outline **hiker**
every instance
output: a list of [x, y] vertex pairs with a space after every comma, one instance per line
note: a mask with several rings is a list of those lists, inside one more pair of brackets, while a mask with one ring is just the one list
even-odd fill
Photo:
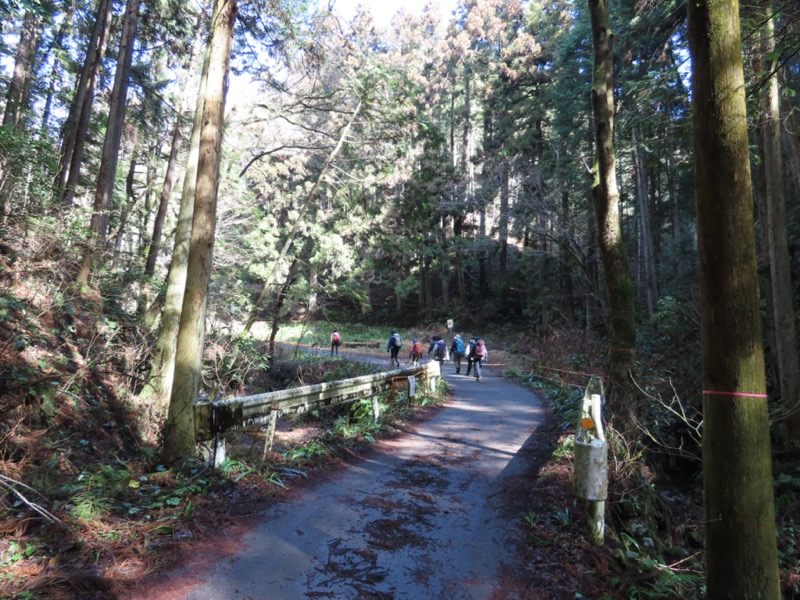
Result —
[[456, 369], [454, 373], [459, 374], [461, 368], [462, 360], [464, 357], [466, 348], [464, 343], [459, 334], [456, 334], [450, 348], [450, 352]]
[[467, 360], [467, 366], [466, 375], [469, 376], [473, 366], [474, 350], [476, 339], [475, 337], [470, 337], [465, 349], [465, 356]]
[[339, 347], [341, 343], [341, 337], [338, 330], [334, 330], [331, 336], [331, 356], [339, 356]]
[[439, 336], [433, 336], [431, 344], [429, 348], [428, 354], [433, 356], [433, 360], [438, 361], [440, 368], [440, 373], [443, 373], [443, 364], [446, 359], [447, 361], [447, 349], [446, 342]]
[[475, 370], [475, 377], [477, 381], [482, 381], [481, 366], [483, 361], [488, 361], [488, 351], [482, 338], [477, 338], [471, 354], [472, 358], [472, 363]]
[[417, 338], [413, 338], [412, 346], [410, 351], [409, 358], [412, 360], [413, 366], [417, 367], [421, 358], [422, 358], [424, 353], [424, 349], [421, 342]]
[[390, 352], [390, 367], [395, 366], [400, 367], [400, 364], [398, 356], [402, 343], [400, 335], [394, 330], [392, 330], [387, 343], [387, 351]]

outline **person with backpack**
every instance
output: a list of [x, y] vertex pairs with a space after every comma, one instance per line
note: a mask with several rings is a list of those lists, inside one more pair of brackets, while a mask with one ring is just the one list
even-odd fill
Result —
[[423, 357], [424, 351], [422, 344], [417, 338], [414, 338], [412, 344], [411, 350], [409, 356], [412, 361], [414, 367], [419, 366], [419, 360]]
[[462, 360], [464, 358], [466, 349], [463, 341], [460, 336], [461, 335], [456, 334], [450, 348], [450, 352], [456, 368], [455, 373], [459, 374], [460, 372]]
[[477, 338], [473, 349], [471, 355], [475, 371], [475, 377], [477, 381], [482, 381], [481, 366], [482, 362], [488, 360], [488, 351], [482, 338]]
[[341, 337], [338, 330], [334, 330], [331, 336], [331, 356], [339, 356], [339, 347], [341, 343]]
[[400, 335], [394, 330], [392, 330], [387, 343], [387, 351], [390, 352], [390, 367], [395, 366], [400, 367], [400, 363], [398, 357], [402, 342]]
[[465, 349], [465, 356], [467, 360], [467, 366], [466, 375], [469, 376], [473, 366], [474, 350], [476, 338], [470, 337]]
[[431, 344], [429, 348], [428, 355], [432, 354], [433, 360], [438, 361], [440, 366], [440, 373], [443, 373], [443, 364], [446, 359], [447, 361], [447, 346], [445, 340], [437, 335], [433, 336]]

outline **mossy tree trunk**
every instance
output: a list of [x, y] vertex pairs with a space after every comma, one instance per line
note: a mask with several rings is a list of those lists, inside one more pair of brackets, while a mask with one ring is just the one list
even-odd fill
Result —
[[629, 429], [637, 410], [632, 377], [636, 356], [636, 337], [634, 289], [621, 232], [619, 209], [619, 193], [616, 177], [616, 164], [613, 141], [614, 129], [613, 62], [613, 35], [610, 28], [608, 5], [605, 0], [589, 0], [594, 50], [593, 82], [591, 96], [595, 129], [596, 160], [593, 170], [592, 197], [598, 224], [598, 239], [604, 268], [607, 289], [610, 337], [609, 359], [609, 407], [624, 431]]
[[769, 431], [759, 303], [759, 293], [752, 211], [752, 196], [738, 4], [736, 0], [697, 0], [689, 3], [689, 38], [693, 69], [692, 79], [701, 306], [703, 370], [703, 456], [706, 535], [706, 573], [707, 595], [710, 600], [734, 598], [780, 599]]
[[225, 92], [230, 60], [234, 24], [237, 12], [237, 0], [217, 0], [214, 15], [207, 82], [203, 106], [203, 116], [199, 150], [198, 171], [186, 283], [177, 342], [174, 381], [164, 435], [163, 459], [168, 465], [196, 455], [194, 408], [200, 391], [208, 289], [211, 275], [216, 222], [216, 213], [221, 145], [224, 122]]

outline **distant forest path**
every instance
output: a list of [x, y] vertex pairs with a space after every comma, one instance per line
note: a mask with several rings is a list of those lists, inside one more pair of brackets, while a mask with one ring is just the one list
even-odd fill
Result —
[[[187, 566], [167, 574], [144, 597], [153, 600], [182, 598], [187, 600], [332, 598], [339, 599], [484, 599], [518, 597], [525, 588], [515, 554], [521, 508], [513, 506], [513, 491], [532, 485], [527, 475], [535, 460], [537, 429], [545, 419], [541, 400], [532, 392], [497, 377], [490, 368], [484, 368], [484, 381], [455, 374], [452, 363], [445, 363], [445, 378], [452, 387], [452, 398], [429, 419], [413, 424], [396, 437], [376, 443], [363, 459], [355, 460], [284, 497], [248, 523], [244, 534], [233, 542], [236, 551], [221, 557], [198, 556]], [[219, 547], [231, 547], [230, 539]]]

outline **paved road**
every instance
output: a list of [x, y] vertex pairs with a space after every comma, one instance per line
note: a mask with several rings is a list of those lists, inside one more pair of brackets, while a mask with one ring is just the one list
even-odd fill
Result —
[[452, 364], [445, 364], [445, 376], [453, 391], [453, 399], [445, 408], [397, 438], [378, 443], [367, 459], [349, 465], [329, 480], [320, 482], [299, 498], [280, 502], [266, 511], [242, 539], [238, 553], [199, 570], [195, 564], [173, 575], [185, 584], [187, 574], [201, 573], [190, 591], [183, 585], [172, 596], [155, 593], [148, 597], [200, 600], [240, 599], [289, 600], [309, 598], [471, 600], [509, 597], [502, 592], [515, 570], [514, 537], [517, 526], [502, 510], [504, 479], [523, 473], [527, 466], [525, 454], [518, 452], [544, 419], [540, 400], [527, 390], [496, 377], [491, 368], [484, 368], [484, 382], [454, 374]]

